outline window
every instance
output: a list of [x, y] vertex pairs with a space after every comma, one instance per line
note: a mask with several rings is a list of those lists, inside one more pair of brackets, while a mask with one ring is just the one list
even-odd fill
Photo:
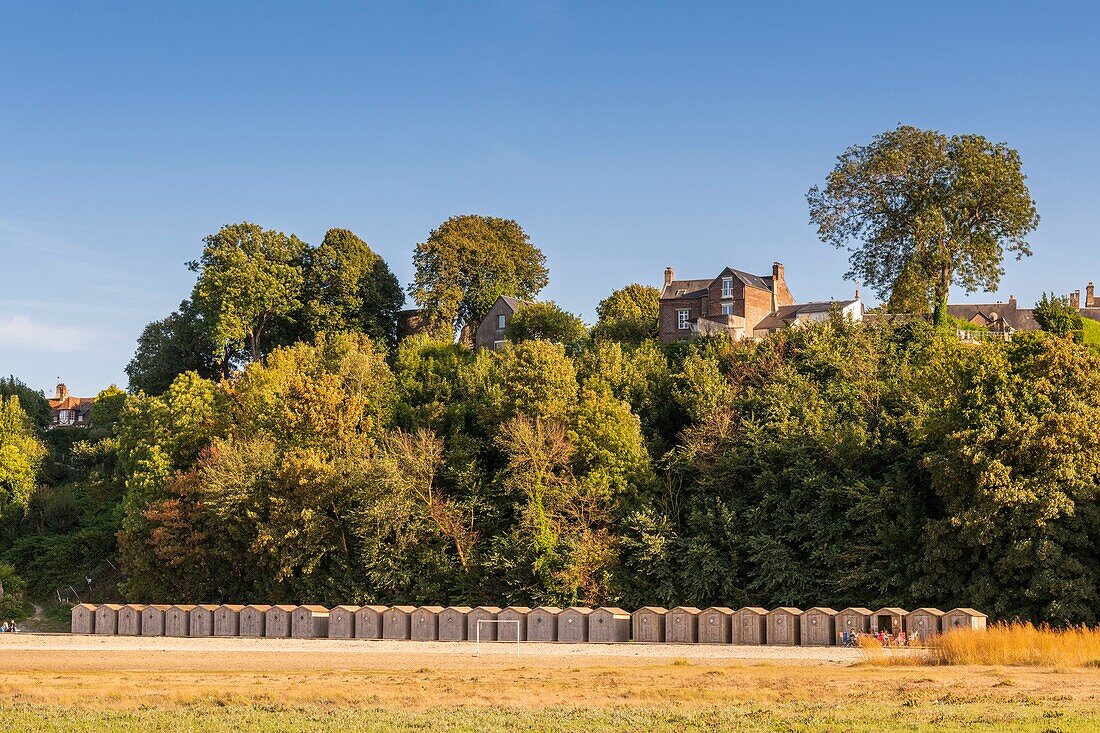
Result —
[[733, 297], [732, 281], [732, 277], [724, 277], [722, 280], [722, 291], [721, 298], [729, 298]]
[[721, 314], [724, 316], [733, 315], [733, 303], [722, 303], [721, 306]]
[[493, 342], [493, 351], [500, 351], [503, 347], [505, 342], [502, 340], [497, 340]]
[[505, 329], [507, 316], [504, 314], [500, 314], [497, 321], [498, 325], [497, 326], [498, 330], [502, 330]]
[[688, 309], [679, 309], [677, 312], [677, 326], [679, 330], [687, 330], [689, 327], [688, 321], [690, 312]]
[[685, 295], [687, 291], [685, 290], [687, 289], [680, 289], [676, 291], [676, 295], [679, 296]]

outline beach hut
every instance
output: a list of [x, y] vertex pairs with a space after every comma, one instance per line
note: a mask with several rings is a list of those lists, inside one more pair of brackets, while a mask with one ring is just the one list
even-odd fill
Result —
[[410, 619], [410, 636], [413, 641], [437, 641], [439, 637], [439, 615], [444, 609], [443, 607], [430, 605], [416, 608], [412, 613]]
[[329, 612], [328, 637], [332, 639], [349, 639], [354, 638], [354, 626], [355, 614], [359, 607], [350, 605], [339, 605], [332, 608]]
[[214, 637], [237, 637], [240, 633], [240, 613], [245, 608], [243, 605], [231, 604], [223, 604], [214, 611]]
[[163, 636], [165, 633], [165, 617], [166, 613], [170, 607], [164, 604], [153, 604], [145, 606], [141, 613], [141, 632], [142, 636]]
[[527, 616], [527, 641], [532, 642], [557, 642], [557, 618], [561, 611], [559, 607], [543, 606], [532, 609]]
[[329, 609], [319, 605], [300, 605], [293, 610], [291, 616], [291, 637], [296, 638], [327, 638], [330, 618]]
[[387, 610], [387, 606], [375, 605], [366, 605], [355, 611], [354, 626], [355, 639], [383, 639], [383, 613]]
[[698, 643], [711, 644], [730, 644], [732, 637], [732, 620], [735, 612], [730, 607], [710, 607], [700, 612], [698, 619]]
[[632, 637], [635, 642], [652, 643], [665, 642], [665, 629], [664, 618], [668, 610], [662, 607], [647, 606], [638, 609], [632, 613]]
[[142, 612], [145, 608], [145, 604], [127, 604], [120, 609], [118, 615], [118, 634], [128, 636], [141, 636], [141, 620]]
[[97, 606], [95, 610], [95, 614], [94, 633], [98, 635], [117, 635], [118, 631], [118, 614], [123, 605], [118, 604], [108, 603]]
[[938, 608], [921, 607], [908, 613], [905, 618], [905, 629], [907, 636], [911, 639], [915, 637], [920, 643], [942, 632], [942, 619], [946, 614]]
[[731, 630], [731, 640], [733, 644], [752, 645], [764, 645], [767, 641], [767, 622], [768, 610], [761, 607], [741, 607], [733, 616]]
[[825, 607], [814, 607], [804, 612], [800, 618], [800, 643], [804, 646], [831, 646], [836, 644], [836, 630], [835, 619], [838, 612], [831, 608]]
[[698, 638], [698, 617], [701, 612], [697, 607], [686, 607], [680, 606], [672, 609], [665, 615], [665, 642], [670, 643], [696, 643]]
[[190, 635], [190, 611], [196, 607], [192, 604], [176, 604], [169, 606], [164, 615], [164, 635], [171, 637], [186, 637]]
[[843, 644], [845, 631], [850, 635], [857, 634], [865, 634], [870, 632], [870, 622], [873, 612], [869, 609], [862, 607], [850, 607], [842, 610], [835, 616], [835, 644]]
[[216, 605], [208, 604], [198, 604], [189, 611], [189, 636], [194, 637], [209, 637], [213, 636], [214, 628], [214, 613], [220, 608]]
[[629, 612], [617, 607], [601, 607], [591, 612], [588, 618], [588, 641], [594, 643], [617, 643], [628, 642], [630, 638], [630, 626], [631, 620]]
[[904, 630], [904, 622], [905, 618], [908, 613], [905, 609], [894, 607], [886, 607], [875, 611], [871, 618], [871, 632], [876, 634], [881, 631], [895, 636]]
[[73, 606], [71, 610], [71, 633], [76, 634], [93, 634], [95, 631], [95, 618], [96, 606], [92, 604], [81, 603]]
[[400, 605], [387, 608], [382, 614], [383, 630], [383, 638], [395, 640], [409, 640], [411, 636], [411, 615], [416, 607], [407, 605]]
[[290, 638], [292, 629], [291, 625], [292, 621], [291, 616], [296, 607], [288, 604], [277, 604], [269, 607], [265, 612], [265, 621], [264, 636], [268, 638]]
[[493, 606], [480, 606], [471, 610], [467, 616], [467, 636], [469, 640], [479, 639], [483, 641], [495, 641], [497, 637], [497, 623], [480, 624], [480, 637], [478, 629], [480, 620], [496, 620], [501, 608]]
[[510, 622], [498, 624], [498, 641], [526, 641], [527, 617], [531, 609], [523, 606], [509, 606], [501, 611], [498, 615], [498, 620]]
[[941, 620], [941, 627], [943, 632], [952, 631], [962, 629], [984, 630], [987, 625], [987, 615], [972, 608], [955, 608], [944, 615]]
[[264, 637], [266, 629], [266, 612], [269, 610], [270, 606], [262, 604], [253, 604], [244, 607], [239, 614], [239, 635], [242, 637]]
[[439, 630], [438, 637], [440, 641], [462, 641], [467, 640], [467, 617], [472, 608], [467, 606], [451, 606], [446, 608], [440, 613], [438, 622]]
[[561, 611], [558, 617], [558, 643], [583, 643], [589, 640], [588, 618], [592, 612], [588, 607], [570, 607]]
[[803, 611], [794, 607], [779, 607], [768, 612], [767, 617], [766, 643], [770, 645], [793, 646], [800, 646], [800, 618]]

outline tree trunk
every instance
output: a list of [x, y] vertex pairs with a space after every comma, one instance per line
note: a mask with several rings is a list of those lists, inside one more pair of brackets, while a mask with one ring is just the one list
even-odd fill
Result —
[[946, 323], [948, 315], [948, 304], [951, 279], [951, 271], [949, 263], [945, 260], [941, 266], [938, 286], [936, 289], [936, 300], [933, 311], [933, 321], [936, 326], [941, 326]]

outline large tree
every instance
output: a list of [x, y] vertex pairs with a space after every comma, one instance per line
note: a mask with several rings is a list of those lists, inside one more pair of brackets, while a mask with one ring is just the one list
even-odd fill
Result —
[[403, 305], [405, 296], [400, 284], [384, 260], [353, 232], [345, 229], [329, 229], [321, 245], [308, 252], [304, 281], [302, 327], [311, 334], [356, 331], [366, 333], [374, 339], [392, 346], [396, 344], [396, 315]]
[[0, 517], [4, 516], [4, 508], [10, 505], [25, 507], [35, 486], [36, 479], [46, 454], [46, 448], [38, 438], [32, 421], [20, 406], [19, 397], [0, 397]]
[[463, 215], [450, 218], [430, 233], [426, 242], [418, 244], [414, 254], [415, 278], [408, 291], [417, 304], [427, 312], [437, 327], [449, 326], [468, 342], [473, 330], [500, 295], [507, 295], [522, 299], [533, 299], [549, 281], [543, 253], [531, 241], [519, 224], [513, 220], [477, 215]]
[[588, 332], [582, 320], [577, 316], [562, 309], [551, 301], [540, 303], [533, 303], [522, 306], [510, 319], [505, 330], [505, 337], [509, 340], [515, 342], [541, 339], [570, 346], [581, 343], [587, 338]]
[[214, 378], [226, 372], [230, 361], [228, 353], [224, 351], [215, 356], [216, 349], [209, 327], [191, 300], [184, 300], [178, 309], [165, 318], [148, 324], [138, 339], [137, 350], [125, 369], [131, 392], [143, 391], [152, 395], [162, 394], [180, 374], [191, 370], [206, 378]]
[[302, 263], [307, 246], [295, 236], [264, 229], [257, 225], [246, 222], [225, 226], [217, 233], [207, 237], [201, 259], [188, 264], [199, 276], [191, 299], [209, 321], [212, 335], [218, 354], [225, 348], [248, 346], [253, 362], [260, 359], [265, 349], [264, 335], [277, 319], [289, 317], [299, 308], [303, 280]]
[[839, 156], [823, 190], [815, 186], [807, 194], [811, 219], [823, 241], [851, 252], [848, 277], [872, 286], [880, 297], [907, 303], [920, 300], [930, 305], [939, 323], [946, 314], [947, 296], [953, 283], [970, 292], [996, 289], [1003, 273], [1002, 262], [1006, 251], [1015, 253], [1017, 259], [1032, 253], [1026, 238], [1040, 220], [1023, 175], [1019, 153], [1003, 143], [992, 143], [980, 135], [951, 136], [906, 125], [877, 135], [868, 145], [851, 147]]
[[34, 425], [43, 430], [49, 427], [51, 420], [51, 410], [45, 396], [39, 391], [35, 391], [12, 375], [6, 378], [0, 378], [0, 399], [14, 396], [18, 398], [21, 407], [31, 420]]
[[594, 338], [635, 343], [658, 337], [659, 300], [660, 292], [657, 288], [636, 284], [632, 284], [616, 290], [598, 304], [596, 310], [598, 319], [592, 334]]

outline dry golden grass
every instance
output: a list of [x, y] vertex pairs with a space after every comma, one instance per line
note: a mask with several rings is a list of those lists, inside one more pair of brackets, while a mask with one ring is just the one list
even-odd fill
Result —
[[984, 631], [966, 630], [953, 631], [933, 638], [928, 653], [928, 662], [932, 664], [957, 665], [1011, 665], [1075, 667], [1100, 663], [1100, 630], [1081, 627], [1054, 629], [1047, 627], [1036, 627], [1031, 624], [1012, 623], [1008, 624], [994, 624]]

